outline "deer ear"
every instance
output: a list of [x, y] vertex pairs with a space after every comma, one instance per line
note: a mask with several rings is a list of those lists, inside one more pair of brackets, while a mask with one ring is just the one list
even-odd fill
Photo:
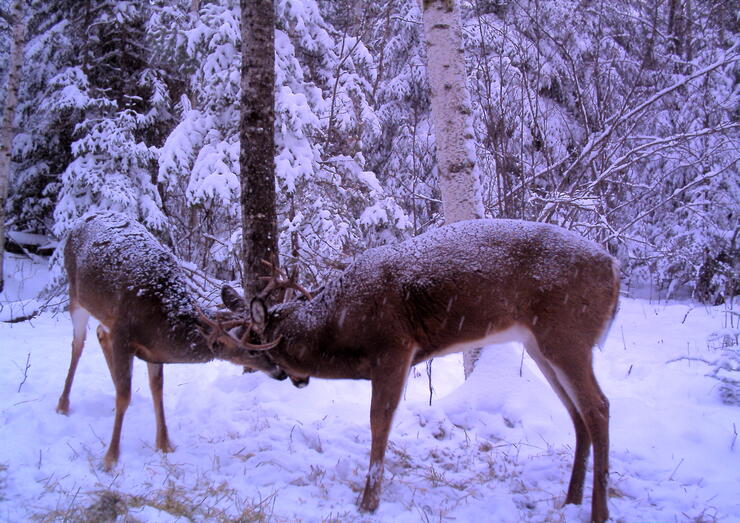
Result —
[[240, 296], [238, 292], [229, 285], [224, 285], [222, 288], [221, 295], [224, 305], [232, 311], [238, 312], [242, 312], [246, 310], [246, 303], [242, 296]]
[[261, 298], [252, 298], [250, 305], [250, 309], [251, 319], [254, 325], [254, 327], [258, 332], [262, 332], [264, 329], [268, 312], [266, 306], [264, 302]]

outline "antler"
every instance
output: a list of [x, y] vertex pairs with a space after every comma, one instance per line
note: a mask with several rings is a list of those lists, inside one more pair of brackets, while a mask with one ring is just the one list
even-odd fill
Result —
[[[200, 328], [201, 332], [207, 339], [208, 346], [212, 348], [215, 342], [224, 337], [230, 338], [241, 346], [251, 351], [262, 351], [269, 350], [277, 346], [282, 339], [282, 335], [270, 342], [263, 344], [253, 344], [248, 341], [249, 334], [252, 330], [252, 323], [236, 319], [228, 320], [222, 323], [220, 320], [212, 320], [202, 312], [200, 308], [196, 306], [196, 308], [200, 322], [210, 328], [210, 333], [206, 333], [204, 329]], [[244, 333], [241, 339], [240, 339], [226, 331], [240, 325], [244, 325]]]
[[268, 282], [264, 288], [258, 295], [259, 298], [266, 299], [273, 291], [283, 289], [292, 289], [296, 290], [305, 296], [309, 300], [313, 299], [311, 293], [304, 287], [295, 281], [295, 274], [289, 277], [285, 271], [272, 262], [263, 259], [261, 262], [271, 270], [271, 275], [260, 277], [261, 280], [267, 280]]
[[253, 344], [246, 341], [246, 339], [249, 335], [249, 331], [246, 331], [241, 341], [241, 343], [251, 351], [264, 351], [272, 349], [278, 345], [282, 340], [283, 336], [279, 335], [276, 339], [270, 342], [263, 344]]

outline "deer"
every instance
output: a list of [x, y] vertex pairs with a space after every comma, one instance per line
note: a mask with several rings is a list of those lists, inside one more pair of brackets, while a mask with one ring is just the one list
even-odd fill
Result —
[[607, 495], [609, 439], [609, 403], [593, 374], [592, 347], [604, 341], [617, 309], [620, 283], [618, 262], [597, 244], [555, 225], [515, 220], [478, 219], [445, 225], [400, 243], [370, 249], [357, 257], [339, 276], [328, 281], [317, 295], [268, 307], [260, 295], [248, 301], [227, 285], [222, 290], [223, 303], [235, 314], [242, 314], [261, 341], [273, 340], [264, 352], [286, 373], [305, 384], [310, 377], [334, 379], [363, 379], [371, 381], [371, 443], [369, 467], [358, 510], [373, 513], [379, 505], [385, 453], [393, 419], [411, 366], [437, 356], [512, 341], [521, 342], [567, 410], [575, 431], [574, 459], [565, 504], [582, 503], [587, 461], [593, 446], [592, 522], [603, 522], [608, 518]]
[[115, 417], [111, 440], [103, 461], [103, 470], [110, 471], [119, 460], [122, 423], [131, 398], [132, 368], [134, 356], [146, 362], [156, 421], [156, 449], [164, 453], [175, 450], [169, 439], [163, 405], [164, 363], [202, 363], [217, 359], [263, 371], [275, 379], [284, 379], [288, 376], [263, 351], [272, 345], [252, 345], [247, 338], [237, 339], [232, 332], [238, 327], [244, 331], [244, 325], [213, 312], [207, 313], [200, 309], [174, 256], [142, 225], [126, 215], [112, 212], [100, 212], [83, 217], [69, 232], [64, 249], [64, 262], [69, 284], [69, 310], [73, 326], [72, 355], [63, 391], [58, 401], [56, 412], [69, 415], [71, 389], [86, 337], [88, 319], [92, 316], [99, 321], [96, 333], [115, 387]]

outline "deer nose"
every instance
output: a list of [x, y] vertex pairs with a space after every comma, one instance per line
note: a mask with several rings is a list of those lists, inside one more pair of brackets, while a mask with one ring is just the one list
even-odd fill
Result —
[[301, 378], [290, 376], [291, 381], [295, 387], [299, 388], [303, 388], [307, 386], [309, 383], [309, 377]]
[[285, 380], [288, 376], [286, 372], [279, 368], [276, 368], [276, 369], [270, 372], [270, 376], [274, 379], [281, 381]]

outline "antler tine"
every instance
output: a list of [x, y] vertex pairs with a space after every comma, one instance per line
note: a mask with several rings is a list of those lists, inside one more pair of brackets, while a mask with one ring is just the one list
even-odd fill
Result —
[[242, 344], [248, 344], [249, 342], [247, 341], [249, 336], [252, 331], [253, 323], [251, 322], [245, 322], [245, 329], [243, 334], [240, 340]]
[[274, 291], [282, 289], [292, 289], [297, 290], [309, 300], [313, 299], [311, 293], [304, 287], [296, 282], [296, 274], [290, 276], [281, 268], [274, 263], [263, 259], [261, 262], [270, 269], [272, 275], [260, 277], [263, 280], [268, 280], [267, 284], [257, 297], [264, 299]]
[[227, 331], [241, 325], [242, 325], [246, 324], [244, 320], [237, 319], [234, 319], [226, 321], [224, 323], [220, 324], [223, 329], [223, 330]]
[[239, 341], [243, 346], [249, 350], [254, 351], [264, 351], [269, 350], [275, 347], [280, 343], [282, 339], [282, 335], [270, 342], [262, 344], [254, 344], [248, 341], [249, 336], [253, 329], [253, 322], [244, 322], [244, 326], [245, 328], [244, 333]]
[[259, 277], [263, 280], [268, 280], [268, 283], [258, 295], [259, 298], [266, 299], [273, 291], [285, 288], [288, 282], [288, 279], [285, 271], [278, 267], [276, 263], [262, 259], [261, 262], [270, 269], [271, 274], [268, 276]]
[[[213, 345], [220, 336], [228, 336], [250, 351], [265, 351], [275, 348], [282, 340], [282, 335], [270, 342], [263, 344], [253, 344], [247, 341], [249, 334], [252, 330], [252, 322], [237, 320], [231, 320], [223, 324], [219, 321], [212, 320], [204, 314], [200, 307], [196, 306], [196, 310], [200, 321], [212, 329], [210, 333], [206, 334], [200, 326], [199, 329], [207, 338], [208, 346], [212, 348]], [[243, 336], [239, 338], [227, 332], [225, 328], [232, 328], [239, 325], [244, 325], [245, 329]]]
[[206, 333], [202, 327], [198, 327], [201, 332], [207, 339], [208, 346], [212, 348], [218, 337], [222, 335], [229, 335], [224, 331], [220, 322], [212, 320], [207, 316], [205, 315], [200, 307], [196, 305], [195, 307], [200, 321], [210, 327], [212, 332]]
[[283, 336], [279, 335], [276, 339], [270, 342], [263, 344], [253, 344], [242, 340], [242, 344], [248, 349], [252, 351], [266, 351], [272, 349], [278, 345], [282, 340]]
[[286, 287], [293, 289], [301, 293], [306, 299], [310, 301], [312, 299], [312, 295], [306, 288], [299, 284], [296, 280], [297, 276], [297, 272], [294, 272], [288, 279], [286, 283]]

